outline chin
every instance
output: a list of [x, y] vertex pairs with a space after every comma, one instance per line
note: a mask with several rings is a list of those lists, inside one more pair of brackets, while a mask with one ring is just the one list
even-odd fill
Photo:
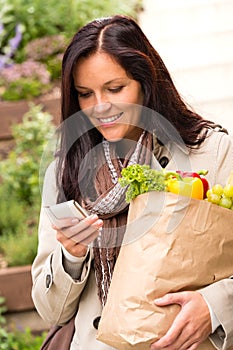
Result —
[[122, 140], [122, 137], [106, 137], [104, 136], [107, 141], [112, 142], [118, 142]]
[[104, 132], [101, 133], [106, 140], [110, 142], [117, 142], [123, 139], [124, 136], [116, 134], [112, 134], [112, 135], [109, 133], [102, 133]]

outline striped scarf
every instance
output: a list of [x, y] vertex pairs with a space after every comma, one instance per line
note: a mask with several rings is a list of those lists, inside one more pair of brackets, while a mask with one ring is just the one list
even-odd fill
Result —
[[95, 176], [95, 189], [98, 197], [96, 201], [92, 201], [88, 198], [84, 198], [85, 207], [90, 211], [97, 214], [103, 220], [104, 224], [100, 233], [93, 246], [94, 258], [94, 265], [99, 298], [103, 306], [105, 305], [108, 291], [111, 281], [112, 275], [117, 257], [119, 253], [125, 230], [127, 221], [128, 205], [125, 201], [125, 193], [128, 188], [122, 188], [118, 182], [118, 179], [121, 175], [121, 170], [125, 167], [132, 164], [150, 164], [151, 160], [152, 140], [152, 135], [144, 131], [135, 146], [125, 157], [123, 161], [118, 156], [116, 150], [116, 144], [103, 140], [101, 147], [102, 153], [98, 151], [98, 159], [102, 163]]

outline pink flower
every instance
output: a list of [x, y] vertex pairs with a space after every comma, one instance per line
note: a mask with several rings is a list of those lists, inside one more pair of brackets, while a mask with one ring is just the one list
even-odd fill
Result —
[[18, 80], [22, 78], [27, 78], [33, 80], [37, 80], [46, 85], [50, 82], [50, 74], [47, 70], [45, 65], [39, 62], [30, 61], [26, 61], [20, 64], [13, 64], [12, 66], [4, 68], [0, 71], [0, 77], [6, 85], [10, 83]]

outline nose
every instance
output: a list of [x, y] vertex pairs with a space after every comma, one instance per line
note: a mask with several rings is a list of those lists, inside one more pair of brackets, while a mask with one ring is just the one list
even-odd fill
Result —
[[102, 114], [108, 111], [111, 107], [111, 103], [106, 95], [102, 92], [99, 92], [99, 91], [95, 93], [95, 102], [93, 108], [94, 106], [94, 112], [95, 116], [101, 115]]
[[96, 116], [97, 114], [97, 116], [102, 114], [108, 111], [111, 107], [111, 103], [109, 102], [99, 102], [101, 103], [97, 103], [94, 107], [94, 112]]

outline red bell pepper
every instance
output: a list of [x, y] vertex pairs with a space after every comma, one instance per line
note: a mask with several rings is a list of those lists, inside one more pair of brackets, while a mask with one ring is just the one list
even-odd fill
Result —
[[209, 184], [207, 178], [206, 180], [205, 176], [208, 172], [208, 170], [204, 170], [204, 169], [197, 172], [195, 172], [189, 171], [191, 172], [186, 171], [182, 171], [178, 170], [176, 172], [183, 177], [196, 177], [200, 179], [201, 179], [203, 186], [203, 198], [206, 198], [206, 194], [209, 188]]

